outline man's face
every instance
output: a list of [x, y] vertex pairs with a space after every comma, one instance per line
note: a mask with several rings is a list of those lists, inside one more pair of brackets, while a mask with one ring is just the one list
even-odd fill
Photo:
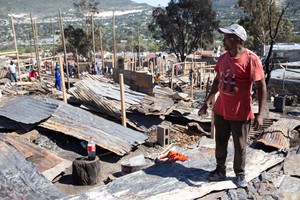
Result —
[[231, 50], [235, 48], [236, 48], [237, 42], [237, 37], [233, 34], [224, 34], [223, 43], [223, 45], [225, 49], [225, 50], [229, 51], [227, 50]]

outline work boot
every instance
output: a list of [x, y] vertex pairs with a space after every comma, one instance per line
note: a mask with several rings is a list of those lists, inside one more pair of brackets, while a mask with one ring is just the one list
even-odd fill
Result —
[[211, 172], [210, 173], [208, 179], [210, 181], [221, 181], [226, 179], [226, 172], [220, 172], [220, 171], [216, 169], [217, 170], [215, 170]]
[[245, 179], [245, 175], [237, 175], [236, 179], [236, 183], [237, 187], [242, 188], [243, 188], [247, 187], [247, 183]]

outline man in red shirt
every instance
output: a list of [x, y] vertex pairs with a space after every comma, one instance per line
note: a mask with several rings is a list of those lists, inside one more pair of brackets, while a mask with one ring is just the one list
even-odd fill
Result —
[[38, 78], [38, 71], [37, 73], [35, 66], [34, 69], [33, 67], [29, 73], [29, 80], [32, 81], [36, 81]]
[[[211, 181], [220, 181], [226, 178], [226, 163], [228, 141], [231, 133], [232, 133], [235, 151], [234, 158], [234, 171], [236, 175], [236, 183], [238, 187], [246, 187], [247, 183], [245, 179], [245, 171], [246, 153], [247, 139], [250, 129], [250, 120], [255, 118], [254, 123], [255, 129], [259, 129], [263, 124], [263, 117], [266, 101], [267, 93], [263, 69], [261, 62], [256, 54], [244, 47], [244, 43], [247, 38], [247, 34], [244, 28], [237, 24], [233, 24], [227, 28], [219, 28], [219, 32], [224, 34], [223, 44], [226, 51], [219, 58], [215, 68], [217, 74], [214, 80], [209, 96], [200, 109], [198, 113], [200, 116], [206, 113], [206, 111], [216, 93], [219, 92], [219, 96], [216, 101], [213, 110], [215, 117], [215, 125], [216, 133], [215, 137], [216, 145], [216, 153], [215, 153], [217, 164], [216, 170], [211, 173], [208, 179]], [[252, 101], [251, 94], [253, 81], [256, 85], [258, 90], [259, 112], [255, 117], [252, 109]]]

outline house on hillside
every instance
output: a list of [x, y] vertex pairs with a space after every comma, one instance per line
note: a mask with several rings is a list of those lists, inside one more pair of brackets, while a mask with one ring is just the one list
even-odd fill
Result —
[[[285, 62], [295, 62], [300, 61], [300, 44], [294, 43], [296, 44], [278, 43], [273, 46], [273, 48], [271, 58], [273, 61], [278, 62], [278, 61], [282, 63]], [[264, 47], [264, 56], [267, 56], [270, 46], [269, 45]]]

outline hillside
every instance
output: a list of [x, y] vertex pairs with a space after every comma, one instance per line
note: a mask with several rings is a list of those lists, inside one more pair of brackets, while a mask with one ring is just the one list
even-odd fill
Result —
[[[10, 13], [18, 14], [21, 13], [31, 13], [35, 15], [45, 16], [53, 14], [51, 13], [56, 13], [60, 9], [63, 11], [68, 11], [73, 8], [73, 4], [74, 0], [25, 0], [27, 1], [21, 0], [0, 0], [0, 6], [1, 4], [0, 11], [1, 15], [6, 15]], [[139, 4], [134, 2], [130, 0], [102, 0], [99, 7], [100, 11], [110, 9], [116, 8], [120, 10], [125, 10], [139, 8], [150, 8], [149, 4]]]
[[235, 5], [238, 1], [239, 0], [212, 0], [213, 5], [215, 8], [220, 7], [231, 7]]

